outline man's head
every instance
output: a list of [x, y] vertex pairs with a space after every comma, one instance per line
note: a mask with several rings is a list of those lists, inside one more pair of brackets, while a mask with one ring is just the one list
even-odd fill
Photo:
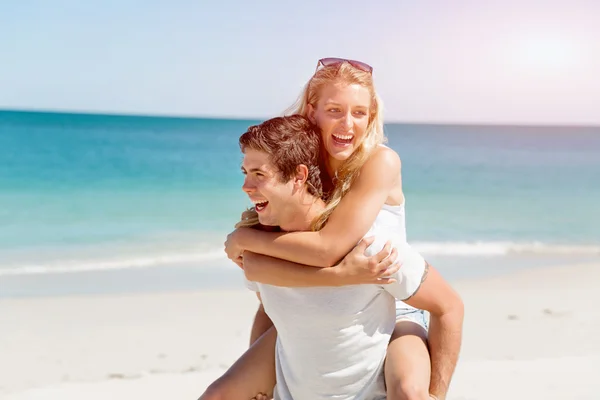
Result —
[[291, 220], [297, 217], [297, 212], [307, 205], [307, 202], [313, 201], [322, 196], [322, 188], [319, 165], [320, 151], [320, 134], [317, 128], [306, 118], [299, 115], [273, 118], [255, 126], [251, 126], [239, 139], [240, 148], [244, 154], [242, 170], [245, 175], [243, 189], [254, 204], [261, 224], [283, 226]]

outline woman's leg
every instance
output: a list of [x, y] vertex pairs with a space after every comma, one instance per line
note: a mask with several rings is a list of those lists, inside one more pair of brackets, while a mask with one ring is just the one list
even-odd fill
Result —
[[251, 399], [260, 393], [264, 393], [271, 398], [275, 384], [275, 346], [277, 335], [276, 328], [272, 327], [259, 338], [223, 375], [210, 385], [198, 400], [228, 400], [233, 399], [238, 400]]
[[388, 347], [385, 365], [385, 376], [388, 400], [429, 400], [429, 389], [431, 370], [431, 363], [427, 343], [427, 323], [423, 310], [416, 310], [399, 316]]

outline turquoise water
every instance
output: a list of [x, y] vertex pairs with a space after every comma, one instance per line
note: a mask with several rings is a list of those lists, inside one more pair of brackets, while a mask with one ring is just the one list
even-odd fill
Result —
[[[225, 236], [248, 203], [240, 188], [242, 181], [237, 137], [256, 121], [14, 112], [0, 112], [0, 275], [47, 274], [53, 272], [116, 270], [175, 264], [210, 265], [223, 257], [222, 246]], [[407, 206], [408, 239], [426, 253], [434, 255], [471, 256], [515, 254], [575, 254], [586, 256], [600, 253], [600, 128], [409, 125], [386, 125], [389, 145], [401, 154]]]

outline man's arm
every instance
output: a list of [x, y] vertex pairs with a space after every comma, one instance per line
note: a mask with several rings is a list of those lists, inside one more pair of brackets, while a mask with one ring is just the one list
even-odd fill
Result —
[[416, 308], [423, 309], [430, 312], [430, 323], [428, 339], [432, 366], [430, 388], [430, 393], [440, 400], [445, 399], [458, 360], [462, 338], [462, 329], [464, 313], [464, 304], [459, 296], [432, 266], [427, 263], [420, 285], [414, 294], [402, 301]]
[[251, 330], [250, 341], [250, 346], [264, 334], [268, 330], [274, 326], [270, 318], [266, 313], [264, 309], [260, 295], [257, 291], [257, 297], [261, 303], [260, 303], [255, 316]]

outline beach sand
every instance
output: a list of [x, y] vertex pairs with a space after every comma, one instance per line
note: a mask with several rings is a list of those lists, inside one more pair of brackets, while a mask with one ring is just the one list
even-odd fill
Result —
[[[103, 399], [197, 399], [209, 383], [221, 374], [247, 347], [251, 322], [257, 305], [255, 295], [243, 288], [240, 272], [240, 290], [161, 294], [88, 296], [6, 299], [0, 301], [0, 398], [8, 400], [61, 399]], [[600, 399], [600, 380], [594, 379], [600, 359], [600, 263], [531, 270], [500, 277], [452, 282], [464, 299], [466, 310], [463, 348], [448, 398], [456, 400], [486, 399]]]

